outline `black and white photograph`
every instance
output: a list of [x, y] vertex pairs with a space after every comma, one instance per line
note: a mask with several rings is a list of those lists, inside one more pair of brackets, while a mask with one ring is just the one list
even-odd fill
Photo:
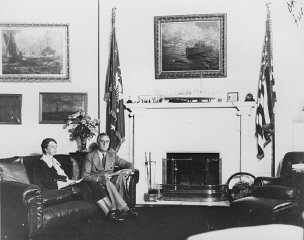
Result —
[[275, 240], [304, 240], [304, 43], [304, 0], [191, 0], [183, 1], [161, 0], [146, 1], [138, 0], [0, 0], [0, 182], [0, 239], [9, 240], [252, 240], [260, 239]]

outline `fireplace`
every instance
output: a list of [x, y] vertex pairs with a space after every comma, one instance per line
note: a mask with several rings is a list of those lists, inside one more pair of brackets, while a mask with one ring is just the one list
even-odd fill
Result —
[[221, 161], [219, 153], [167, 153], [167, 157], [162, 161], [163, 167], [163, 174], [162, 179], [164, 185], [189, 185], [187, 186], [196, 185], [217, 185], [221, 183]]
[[[223, 188], [228, 178], [233, 174], [240, 171], [249, 171], [255, 173], [262, 166], [267, 165], [265, 161], [255, 162], [256, 148], [254, 134], [254, 102], [239, 102], [235, 105], [227, 102], [218, 103], [214, 101], [209, 103], [175, 103], [133, 104], [129, 105], [136, 117], [135, 123], [128, 133], [134, 134], [133, 143], [125, 152], [131, 154], [135, 166], [141, 173], [137, 188], [136, 200], [138, 204], [145, 203], [144, 194], [148, 192], [150, 188], [155, 189], [161, 188], [164, 192], [164, 198], [169, 198], [169, 193], [172, 189], [172, 198], [178, 199], [173, 196], [180, 193], [180, 198], [190, 196], [190, 192], [199, 187], [209, 200], [207, 193], [219, 192], [214, 188]], [[151, 161], [152, 172], [148, 175], [146, 163]], [[204, 196], [193, 194], [201, 202]], [[175, 189], [183, 189], [188, 191], [176, 193]], [[124, 157], [122, 151], [123, 147], [120, 151], [120, 156]]]
[[163, 181], [162, 184], [162, 200], [167, 200], [172, 201], [176, 200], [189, 201], [219, 201], [226, 200], [227, 196], [227, 189], [225, 185], [221, 185], [221, 168], [222, 162], [219, 153], [167, 153], [167, 157], [162, 160], [162, 176]]

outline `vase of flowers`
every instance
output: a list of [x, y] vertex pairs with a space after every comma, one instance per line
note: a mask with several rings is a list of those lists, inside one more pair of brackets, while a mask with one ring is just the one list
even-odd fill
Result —
[[98, 119], [93, 119], [88, 115], [87, 115], [83, 112], [76, 112], [76, 113], [69, 115], [65, 122], [64, 128], [69, 128], [70, 138], [71, 141], [76, 140], [80, 140], [80, 147], [79, 151], [83, 152], [87, 151], [86, 144], [88, 139], [92, 138], [97, 133], [97, 129], [100, 124], [100, 120]]

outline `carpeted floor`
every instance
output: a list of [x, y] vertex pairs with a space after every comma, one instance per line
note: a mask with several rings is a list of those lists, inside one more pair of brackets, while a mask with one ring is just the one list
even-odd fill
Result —
[[225, 207], [191, 206], [155, 206], [153, 207], [138, 207], [136, 210], [140, 215], [139, 219], [133, 220], [128, 220], [122, 223], [115, 223], [102, 218], [90, 223], [82, 224], [76, 224], [68, 228], [70, 229], [64, 229], [55, 234], [42, 236], [39, 240], [109, 240], [179, 240], [183, 240], [191, 235], [218, 229], [222, 229], [232, 227], [232, 224], [230, 218], [229, 208]]

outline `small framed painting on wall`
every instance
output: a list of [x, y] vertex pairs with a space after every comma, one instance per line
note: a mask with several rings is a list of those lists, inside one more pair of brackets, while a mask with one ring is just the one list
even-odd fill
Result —
[[21, 118], [22, 96], [21, 94], [0, 94], [0, 124], [20, 124], [22, 123]]
[[83, 112], [87, 113], [88, 99], [87, 93], [59, 93], [61, 92], [54, 93], [42, 92], [39, 96], [39, 123], [44, 124], [64, 124], [66, 119], [67, 119], [68, 115], [73, 114], [77, 112]]

